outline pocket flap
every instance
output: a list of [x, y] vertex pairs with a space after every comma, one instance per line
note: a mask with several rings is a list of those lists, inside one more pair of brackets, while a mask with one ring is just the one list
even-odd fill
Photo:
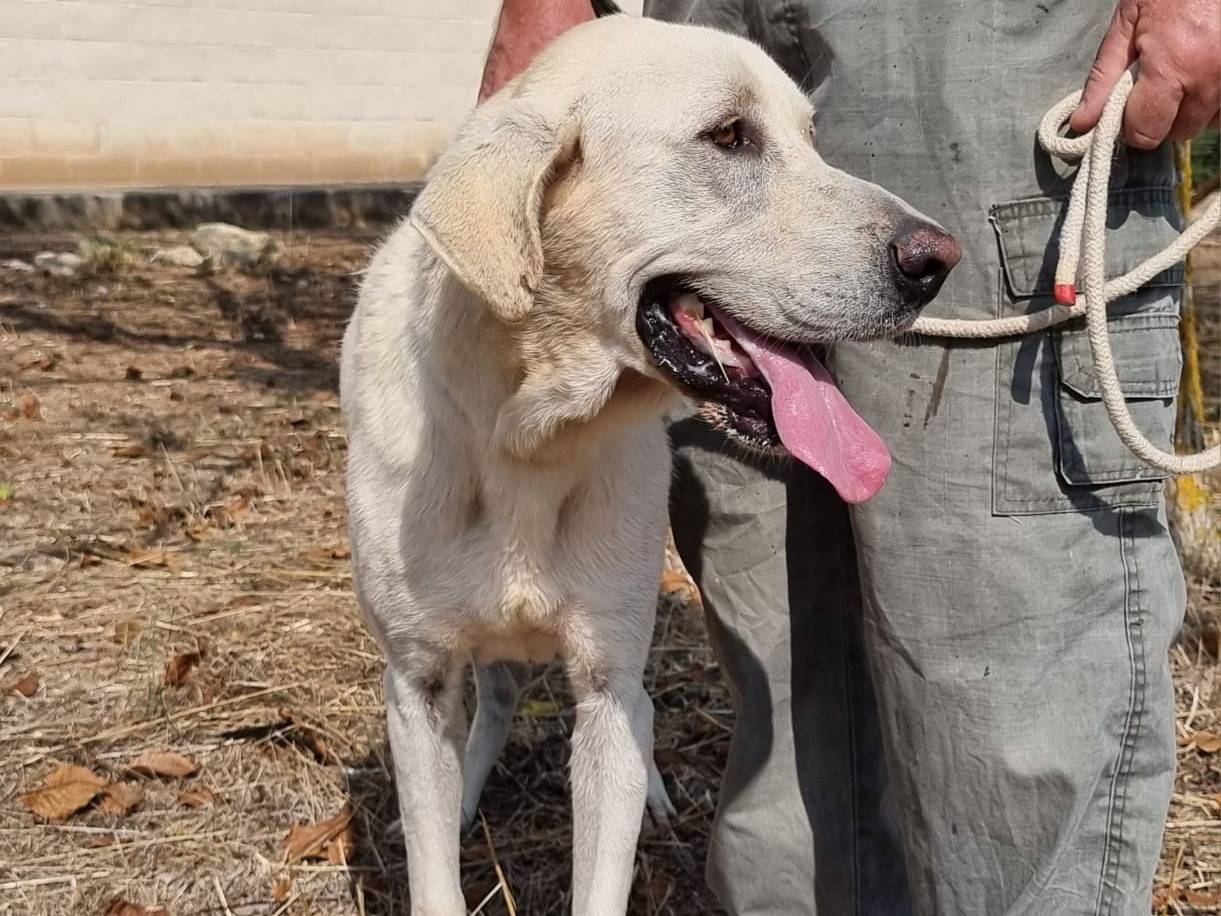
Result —
[[[1011, 296], [1020, 299], [1053, 294], [1055, 268], [1059, 258], [1059, 235], [1067, 200], [1039, 197], [995, 204], [990, 209], [990, 219], [997, 235], [1003, 273]], [[1135, 268], [1153, 252], [1166, 248], [1180, 233], [1181, 221], [1171, 188], [1124, 188], [1109, 193], [1105, 273], [1107, 280], [1121, 276]], [[1177, 265], [1152, 278], [1146, 286], [1175, 286], [1183, 281], [1183, 267]]]
[[[1109, 319], [1108, 327], [1117, 375], [1122, 393], [1128, 398], [1172, 398], [1177, 394], [1182, 367], [1181, 353], [1177, 345], [1179, 317], [1171, 313], [1140, 313]], [[1099, 399], [1100, 393], [1088, 337], [1084, 327], [1058, 332], [1057, 355], [1061, 383], [1080, 397], [1087, 399]], [[1171, 335], [1174, 341], [1167, 340], [1154, 335]]]

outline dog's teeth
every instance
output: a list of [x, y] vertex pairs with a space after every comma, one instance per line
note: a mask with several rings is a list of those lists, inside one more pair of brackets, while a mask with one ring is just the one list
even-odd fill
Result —
[[699, 319], [703, 319], [705, 314], [704, 303], [700, 300], [698, 296], [692, 293], [684, 293], [677, 297], [675, 301], [677, 307], [688, 314], [693, 316]]
[[705, 350], [716, 359], [722, 366], [723, 373], [725, 364], [737, 368], [744, 368], [749, 364], [747, 358], [734, 351], [732, 339], [717, 336], [715, 324], [711, 318], [706, 318], [700, 324], [703, 340], [706, 344]]
[[735, 352], [732, 339], [718, 335], [718, 328], [713, 318], [705, 314], [705, 305], [695, 294], [685, 293], [674, 297], [671, 303], [673, 313], [684, 334], [698, 350], [713, 358], [727, 382], [732, 382], [725, 366], [746, 370], [752, 366], [750, 359], [739, 351]]

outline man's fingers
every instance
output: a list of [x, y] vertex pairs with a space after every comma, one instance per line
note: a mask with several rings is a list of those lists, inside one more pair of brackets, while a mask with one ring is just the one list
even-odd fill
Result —
[[1134, 39], [1137, 11], [1134, 4], [1121, 3], [1116, 10], [1087, 79], [1082, 99], [1070, 119], [1070, 127], [1079, 133], [1092, 129], [1097, 122], [1110, 93], [1120, 76], [1136, 57]]
[[1138, 74], [1124, 113], [1123, 139], [1130, 146], [1141, 149], [1153, 149], [1166, 139], [1180, 109], [1184, 94], [1182, 84], [1143, 68]]
[[1189, 94], [1184, 99], [1169, 131], [1169, 138], [1176, 141], [1187, 141], [1197, 136], [1215, 120], [1217, 115], [1217, 106], [1215, 102], [1206, 100], [1199, 95]]

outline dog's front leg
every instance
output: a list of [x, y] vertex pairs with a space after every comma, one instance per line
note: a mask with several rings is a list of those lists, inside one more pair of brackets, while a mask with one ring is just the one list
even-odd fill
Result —
[[635, 854], [645, 803], [652, 750], [652, 705], [638, 678], [628, 682], [580, 691], [572, 743], [571, 770], [574, 822], [573, 888], [574, 916], [622, 916], [626, 912]]
[[385, 681], [389, 739], [396, 772], [396, 784], [406, 848], [412, 916], [466, 916], [459, 874], [459, 832], [462, 744], [465, 721], [461, 708], [461, 666], [441, 664], [427, 672], [387, 666]]

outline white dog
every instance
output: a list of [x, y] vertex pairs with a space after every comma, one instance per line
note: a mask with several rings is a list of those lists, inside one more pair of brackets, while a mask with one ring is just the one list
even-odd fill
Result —
[[[681, 392], [703, 403], [706, 416], [750, 448], [789, 452], [824, 474], [849, 501], [867, 498], [883, 483], [890, 458], [803, 344], [890, 334], [908, 325], [959, 257], [955, 241], [885, 191], [828, 167], [814, 150], [809, 101], [754, 44], [714, 31], [615, 16], [578, 27], [550, 46], [524, 74], [475, 111], [435, 167], [410, 214], [372, 259], [343, 347], [341, 392], [349, 440], [348, 497], [356, 588], [361, 606], [386, 657], [385, 690], [415, 916], [464, 915], [459, 878], [459, 832], [503, 743], [518, 692], [521, 663], [562, 656], [578, 701], [570, 758], [574, 820], [573, 911], [584, 916], [622, 916], [626, 906], [645, 799], [660, 818], [670, 806], [652, 763], [652, 703], [641, 687], [663, 557], [670, 462], [662, 417]], [[479, 706], [465, 752], [462, 680], [469, 661], [476, 664]]]

